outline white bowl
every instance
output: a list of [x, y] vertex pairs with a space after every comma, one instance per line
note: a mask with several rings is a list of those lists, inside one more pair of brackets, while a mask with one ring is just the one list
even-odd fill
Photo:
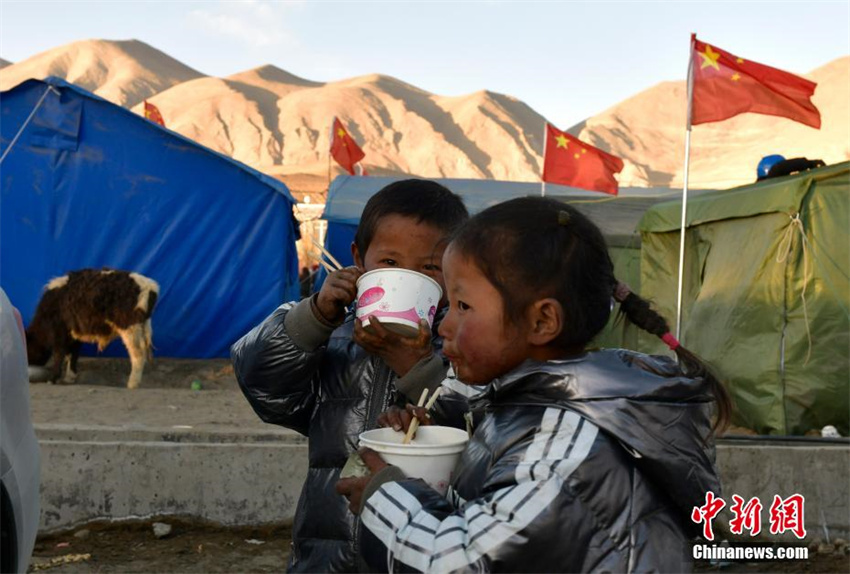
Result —
[[424, 318], [433, 328], [433, 320], [442, 295], [442, 289], [435, 280], [423, 274], [411, 270], [395, 268], [381, 268], [363, 274], [357, 281], [357, 307], [356, 316], [361, 320], [364, 327], [368, 327], [371, 317], [376, 317], [389, 329], [404, 336], [413, 337], [417, 334], [420, 320]]
[[408, 444], [402, 444], [405, 433], [388, 428], [375, 429], [360, 434], [360, 446], [370, 448], [378, 452], [387, 463], [398, 467], [409, 477], [422, 479], [441, 494], [445, 494], [454, 474], [454, 470], [468, 442], [468, 435], [466, 431], [451, 427], [426, 425], [418, 428], [414, 439]]

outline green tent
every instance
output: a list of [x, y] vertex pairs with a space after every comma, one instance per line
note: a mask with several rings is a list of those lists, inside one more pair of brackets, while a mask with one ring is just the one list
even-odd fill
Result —
[[[647, 194], [620, 195], [602, 198], [588, 198], [565, 195], [552, 195], [553, 198], [570, 204], [590, 218], [604, 234], [614, 266], [615, 275], [619, 281], [627, 283], [636, 293], [641, 293], [641, 237], [638, 231], [638, 225], [644, 213], [652, 206], [668, 201], [670, 197], [681, 196], [681, 190], [648, 190]], [[592, 345], [602, 347], [621, 347], [637, 349], [640, 330], [620, 319], [619, 314], [614, 313], [605, 329], [595, 338]], [[698, 190], [697, 194], [706, 193]]]
[[[681, 341], [715, 368], [732, 394], [736, 413], [733, 422], [762, 434], [800, 434], [832, 424], [846, 437], [850, 419], [850, 161], [816, 170], [688, 199]], [[648, 209], [641, 220], [641, 294], [653, 300], [659, 311], [675, 324], [681, 200], [662, 203]], [[664, 350], [654, 337], [640, 333], [638, 347], [645, 351]]]

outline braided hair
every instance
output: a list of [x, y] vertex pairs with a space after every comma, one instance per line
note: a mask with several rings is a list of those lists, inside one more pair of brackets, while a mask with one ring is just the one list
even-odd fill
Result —
[[698, 357], [675, 341], [664, 318], [652, 309], [648, 303], [615, 279], [614, 267], [602, 232], [589, 218], [572, 206], [550, 198], [538, 197], [523, 197], [496, 204], [473, 217], [455, 233], [451, 244], [477, 266], [503, 298], [507, 320], [518, 324], [533, 302], [542, 297], [556, 299], [562, 307], [566, 326], [551, 344], [567, 353], [580, 353], [608, 322], [613, 306], [612, 297], [620, 302], [622, 311], [633, 324], [661, 338], [674, 350], [686, 374], [691, 377], [702, 377], [709, 382], [718, 406], [718, 418], [714, 430], [726, 425], [731, 411], [731, 403], [725, 388]]

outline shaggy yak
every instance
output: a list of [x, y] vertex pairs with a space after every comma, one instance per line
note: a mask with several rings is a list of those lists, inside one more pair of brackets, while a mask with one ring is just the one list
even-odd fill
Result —
[[28, 359], [31, 365], [45, 366], [52, 353], [53, 358], [52, 381], [75, 382], [77, 363], [81, 342], [96, 343], [100, 352], [115, 338], [120, 336], [128, 352], [132, 368], [126, 387], [133, 389], [139, 386], [146, 361], [152, 351], [152, 331], [150, 319], [159, 295], [159, 285], [153, 280], [136, 273], [105, 268], [101, 270], [93, 269], [82, 269], [54, 279], [47, 284], [34, 316], [26, 332]]

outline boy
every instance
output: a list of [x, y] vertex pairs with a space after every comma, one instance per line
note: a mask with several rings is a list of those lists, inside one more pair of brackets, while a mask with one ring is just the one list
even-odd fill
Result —
[[447, 364], [439, 354], [442, 340], [436, 335], [445, 295], [431, 331], [424, 320], [415, 339], [395, 335], [375, 321], [367, 331], [347, 308], [356, 298], [356, 279], [364, 272], [383, 267], [401, 267], [425, 274], [436, 280], [446, 294], [440, 263], [450, 234], [469, 217], [461, 199], [440, 184], [425, 180], [402, 180], [386, 186], [366, 203], [352, 246], [355, 265], [330, 274], [318, 294], [295, 304], [285, 304], [233, 346], [231, 353], [237, 379], [252, 407], [264, 421], [288, 427], [309, 437], [309, 472], [300, 497], [293, 528], [293, 543], [288, 570], [292, 572], [336, 572], [357, 570], [357, 522], [347, 509], [347, 501], [335, 492], [336, 480], [349, 455], [356, 450], [359, 433], [377, 427], [377, 417], [395, 403], [416, 402], [423, 389], [435, 390], [446, 376]]

